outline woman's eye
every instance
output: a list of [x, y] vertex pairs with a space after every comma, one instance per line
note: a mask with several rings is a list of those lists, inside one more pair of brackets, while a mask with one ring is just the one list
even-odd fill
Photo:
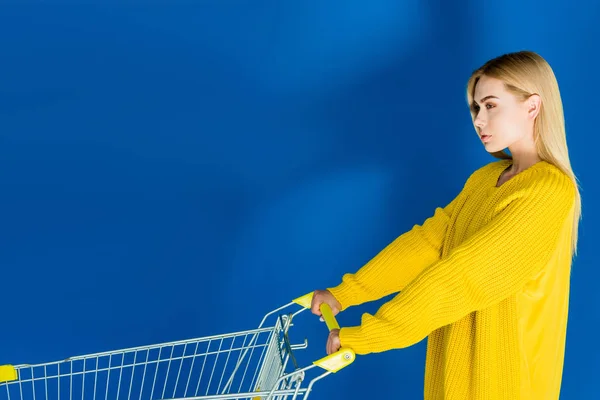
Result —
[[486, 108], [489, 109], [493, 108], [494, 106], [493, 105], [488, 103], [487, 105], [486, 103]]

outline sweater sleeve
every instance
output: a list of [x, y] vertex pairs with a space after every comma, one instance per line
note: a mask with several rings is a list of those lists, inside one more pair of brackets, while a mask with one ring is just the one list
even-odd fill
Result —
[[435, 209], [434, 215], [428, 218], [420, 225], [414, 225], [411, 230], [401, 235], [388, 245], [354, 274], [349, 273], [344, 275], [339, 285], [328, 289], [340, 303], [343, 310], [352, 306], [379, 299], [387, 295], [402, 290], [406, 284], [412, 280], [427, 266], [440, 259], [442, 246], [446, 232], [451, 216], [460, 196], [460, 194], [444, 207], [439, 207]]
[[575, 197], [575, 185], [567, 178], [553, 176], [535, 183], [527, 190], [518, 191], [507, 206], [494, 217], [491, 221], [442, 259], [426, 268], [399, 294], [379, 308], [375, 315], [363, 314], [360, 326], [342, 328], [339, 333], [342, 345], [352, 348], [358, 355], [407, 347], [419, 342], [434, 330], [457, 321], [475, 310], [486, 308], [516, 293], [545, 267], [556, 248], [559, 236], [572, 210]]

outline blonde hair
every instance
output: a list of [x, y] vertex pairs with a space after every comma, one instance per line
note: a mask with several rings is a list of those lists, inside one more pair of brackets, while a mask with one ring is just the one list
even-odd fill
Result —
[[[467, 84], [467, 98], [473, 122], [476, 116], [473, 106], [473, 98], [476, 84], [483, 75], [503, 81], [506, 89], [520, 100], [524, 101], [532, 95], [537, 93], [541, 98], [541, 107], [534, 123], [534, 138], [538, 155], [541, 159], [554, 165], [570, 177], [576, 187], [576, 198], [573, 211], [572, 254], [577, 255], [578, 227], [581, 216], [581, 199], [578, 180], [573, 171], [569, 158], [563, 109], [558, 83], [551, 67], [541, 56], [531, 51], [520, 51], [502, 55], [488, 61], [472, 73]], [[508, 159], [512, 157], [503, 151], [492, 153], [495, 158]]]

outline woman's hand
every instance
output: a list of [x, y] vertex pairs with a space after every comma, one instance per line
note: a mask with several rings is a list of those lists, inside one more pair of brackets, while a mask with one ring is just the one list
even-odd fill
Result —
[[[342, 306], [333, 295], [332, 293], [327, 290], [316, 290], [313, 295], [311, 306], [311, 312], [316, 315], [321, 316], [320, 306], [324, 303], [329, 305], [334, 316], [338, 314], [341, 310]], [[339, 329], [332, 329], [329, 334], [326, 346], [327, 355], [337, 352], [341, 346], [339, 335]]]
[[318, 316], [322, 316], [320, 309], [320, 304], [324, 303], [328, 304], [331, 309], [334, 316], [338, 314], [341, 310], [341, 305], [333, 295], [327, 290], [314, 290], [311, 306], [311, 312]]
[[328, 355], [334, 353], [340, 349], [341, 345], [340, 339], [339, 336], [339, 329], [334, 329], [332, 330], [331, 330], [327, 341], [326, 350]]

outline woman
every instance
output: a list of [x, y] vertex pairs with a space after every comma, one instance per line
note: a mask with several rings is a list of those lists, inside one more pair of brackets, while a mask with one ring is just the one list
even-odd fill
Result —
[[[434, 215], [397, 238], [357, 272], [345, 274], [338, 286], [314, 292], [311, 311], [320, 316], [319, 305], [325, 301], [335, 314], [351, 306], [378, 299], [392, 293], [401, 292], [372, 315], [365, 313], [360, 325], [331, 331], [327, 344], [327, 354], [334, 352], [342, 346], [352, 348], [358, 355], [412, 346], [428, 336], [424, 393], [426, 399], [559, 399], [565, 346], [571, 262], [576, 252], [581, 203], [577, 182], [569, 161], [562, 105], [558, 85], [551, 67], [536, 53], [523, 51], [503, 55], [487, 62], [473, 73], [467, 84], [467, 96], [475, 129], [486, 150], [498, 159], [473, 172], [457, 197], [443, 208], [436, 208]], [[510, 156], [502, 151], [510, 149]]]

